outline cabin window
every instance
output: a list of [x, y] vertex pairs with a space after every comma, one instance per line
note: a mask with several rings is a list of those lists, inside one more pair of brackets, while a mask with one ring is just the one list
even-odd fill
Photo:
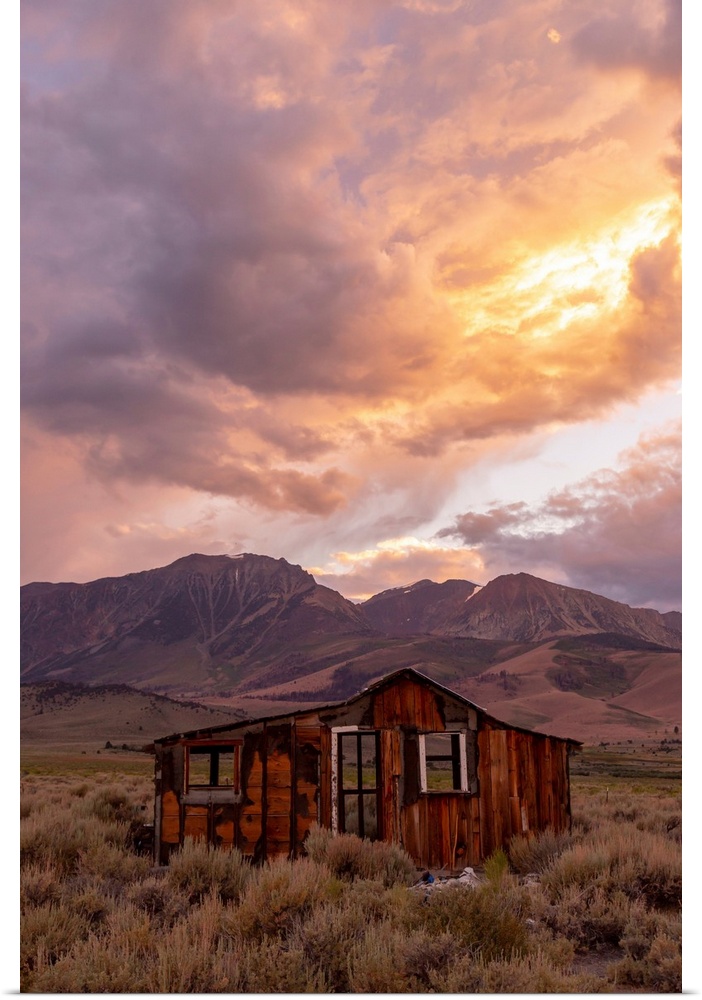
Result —
[[374, 730], [358, 730], [356, 726], [333, 729], [332, 756], [332, 828], [343, 833], [353, 833], [360, 837], [374, 840], [382, 838], [380, 807], [380, 733]]
[[444, 732], [436, 733], [419, 734], [420, 788], [422, 792], [466, 792], [470, 790], [468, 775], [466, 732]]
[[207, 744], [186, 746], [186, 788], [217, 787], [228, 787], [239, 791], [239, 744]]

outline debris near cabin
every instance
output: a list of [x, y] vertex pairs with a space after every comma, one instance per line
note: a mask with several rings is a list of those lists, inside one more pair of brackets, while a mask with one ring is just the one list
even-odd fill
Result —
[[410, 888], [421, 891], [428, 895], [438, 890], [449, 888], [467, 888], [474, 889], [486, 884], [487, 879], [478, 875], [472, 867], [465, 867], [460, 875], [435, 876], [430, 872], [426, 870]]

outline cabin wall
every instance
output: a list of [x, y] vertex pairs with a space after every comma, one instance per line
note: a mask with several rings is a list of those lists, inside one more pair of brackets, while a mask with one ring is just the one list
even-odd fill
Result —
[[201, 788], [185, 791], [185, 744], [177, 741], [157, 748], [156, 781], [155, 793], [156, 861], [166, 865], [170, 853], [190, 837], [223, 846], [235, 847], [256, 863], [277, 856], [293, 856], [299, 854], [308, 831], [314, 823], [329, 825], [330, 809], [329, 792], [323, 792], [323, 783], [329, 786], [329, 735], [314, 718], [312, 722], [268, 724], [264, 722], [219, 733], [216, 742], [227, 743], [234, 739], [239, 741], [239, 790]]
[[[189, 836], [236, 848], [255, 862], [304, 854], [304, 840], [315, 823], [330, 829], [333, 815], [332, 746], [337, 728], [379, 731], [379, 771], [378, 817], [381, 838], [401, 845], [422, 867], [453, 870], [480, 864], [497, 847], [507, 845], [512, 836], [551, 827], [558, 831], [571, 827], [567, 742], [499, 726], [449, 693], [404, 677], [345, 705], [299, 713], [288, 718], [250, 723], [217, 733], [216, 741], [240, 740], [239, 790], [233, 795], [223, 789], [188, 791], [184, 789], [185, 746], [177, 739], [157, 748], [156, 797], [156, 860], [167, 864], [169, 854]], [[475, 753], [468, 753], [469, 791], [420, 791], [420, 734], [464, 731], [467, 744], [475, 743]]]
[[549, 826], [556, 831], [569, 830], [571, 822], [567, 744], [551, 737], [500, 728], [484, 723], [478, 734], [478, 777], [480, 793], [480, 831], [483, 856], [487, 857], [497, 848], [507, 845], [512, 836], [543, 830]]

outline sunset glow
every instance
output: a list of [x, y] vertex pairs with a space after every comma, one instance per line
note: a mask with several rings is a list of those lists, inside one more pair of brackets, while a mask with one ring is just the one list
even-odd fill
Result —
[[83, 581], [161, 566], [189, 552], [253, 552], [287, 558], [354, 600], [420, 579], [465, 578], [482, 585], [499, 573], [526, 571], [660, 611], [680, 606], [680, 274], [681, 184], [680, 3], [672, 0], [524, 4], [514, 0], [358, 2], [151, 0], [147, 3], [24, 0], [23, 19], [23, 580]]

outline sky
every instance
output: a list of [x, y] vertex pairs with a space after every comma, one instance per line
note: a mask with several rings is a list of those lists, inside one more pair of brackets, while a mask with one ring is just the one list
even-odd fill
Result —
[[681, 4], [668, 0], [208, 0], [22, 0], [22, 581], [89, 581], [162, 566], [186, 554], [252, 552], [285, 558], [353, 600], [421, 579], [463, 578], [482, 584], [503, 573], [525, 572], [639, 606], [669, 610], [681, 607]]

